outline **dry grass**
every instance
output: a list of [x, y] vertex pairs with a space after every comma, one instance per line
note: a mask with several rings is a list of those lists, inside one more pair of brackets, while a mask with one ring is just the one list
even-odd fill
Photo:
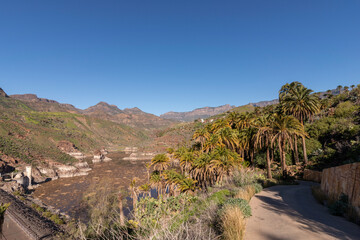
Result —
[[239, 240], [243, 239], [245, 231], [246, 222], [242, 213], [241, 209], [239, 207], [233, 206], [235, 207], [231, 207], [227, 208], [222, 216], [223, 238], [227, 240]]
[[255, 189], [252, 185], [248, 185], [244, 187], [239, 190], [239, 191], [235, 196], [235, 198], [241, 198], [247, 200], [249, 202], [251, 198], [255, 195]]

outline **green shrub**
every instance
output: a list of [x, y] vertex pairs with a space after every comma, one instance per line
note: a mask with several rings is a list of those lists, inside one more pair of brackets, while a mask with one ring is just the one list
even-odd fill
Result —
[[226, 202], [227, 196], [228, 198], [231, 194], [231, 192], [227, 189], [223, 189], [225, 190], [221, 190], [213, 194], [209, 197], [208, 198], [209, 201], [213, 201], [218, 204], [224, 204], [225, 200]]
[[258, 183], [254, 183], [256, 184], [253, 184], [253, 186], [255, 190], [255, 194], [261, 192], [263, 189], [262, 185]]
[[235, 206], [240, 208], [245, 218], [249, 217], [253, 214], [251, 212], [251, 208], [249, 204], [246, 200], [239, 198], [231, 198], [227, 200], [226, 200], [222, 206], [219, 210], [219, 215], [222, 215], [226, 209], [226, 208]]

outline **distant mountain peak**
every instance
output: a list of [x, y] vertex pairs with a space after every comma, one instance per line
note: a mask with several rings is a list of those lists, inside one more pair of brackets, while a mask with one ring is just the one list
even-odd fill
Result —
[[183, 121], [194, 121], [194, 120], [203, 118], [203, 119], [219, 114], [226, 112], [234, 108], [236, 106], [231, 106], [230, 104], [226, 104], [216, 107], [208, 107], [198, 108], [192, 111], [186, 112], [173, 112], [173, 111], [160, 115], [161, 118], [174, 120]]
[[0, 89], [0, 96], [3, 97], [9, 97], [6, 93], [1, 87]]
[[132, 107], [134, 108], [126, 108], [123, 110], [124, 112], [133, 113], [143, 113], [143, 111], [137, 107]]

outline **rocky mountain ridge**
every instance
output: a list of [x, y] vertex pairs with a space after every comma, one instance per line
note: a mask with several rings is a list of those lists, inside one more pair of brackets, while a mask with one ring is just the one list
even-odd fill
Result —
[[112, 105], [105, 102], [101, 102], [84, 110], [77, 108], [70, 104], [60, 103], [54, 100], [44, 98], [40, 98], [34, 94], [16, 94], [8, 96], [1, 88], [0, 94], [5, 97], [9, 97], [23, 102], [28, 106], [34, 110], [44, 112], [65, 112], [86, 115], [101, 119], [104, 119], [118, 123], [125, 124], [134, 127], [149, 129], [154, 129], [168, 126], [174, 123], [173, 121], [164, 119], [152, 114], [144, 112], [138, 108], [126, 108], [123, 110], [119, 109], [116, 105]]
[[198, 108], [194, 110], [187, 112], [168, 112], [161, 115], [159, 116], [162, 118], [166, 119], [170, 119], [178, 121], [193, 121], [200, 118], [204, 119], [215, 115], [223, 113], [232, 109], [236, 107], [228, 104], [220, 106], [216, 107], [208, 107]]

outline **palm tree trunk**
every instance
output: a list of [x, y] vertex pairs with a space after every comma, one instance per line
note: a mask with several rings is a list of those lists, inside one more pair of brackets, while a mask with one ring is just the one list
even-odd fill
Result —
[[270, 179], [272, 179], [271, 168], [270, 155], [270, 151], [268, 147], [267, 149], [266, 157], [267, 163], [267, 177]]
[[295, 164], [299, 164], [298, 148], [297, 141], [297, 137], [295, 134], [294, 141], [294, 152]]
[[303, 149], [304, 161], [304, 162], [306, 166], [308, 164], [308, 160], [307, 156], [306, 149], [305, 137], [303, 135], [302, 140]]
[[284, 170], [283, 159], [283, 152], [281, 140], [279, 138], [278, 143], [279, 150], [280, 160], [280, 164], [282, 171]]
[[121, 226], [125, 225], [125, 218], [123, 210], [123, 206], [122, 197], [120, 193], [118, 197], [119, 205], [119, 211], [120, 215], [119, 217], [120, 225], [123, 225]]
[[286, 155], [285, 146], [285, 142], [283, 142], [282, 151], [282, 155], [283, 155], [282, 159], [283, 163], [283, 167], [282, 171], [283, 169], [283, 174], [286, 174], [287, 167], [286, 164]]

